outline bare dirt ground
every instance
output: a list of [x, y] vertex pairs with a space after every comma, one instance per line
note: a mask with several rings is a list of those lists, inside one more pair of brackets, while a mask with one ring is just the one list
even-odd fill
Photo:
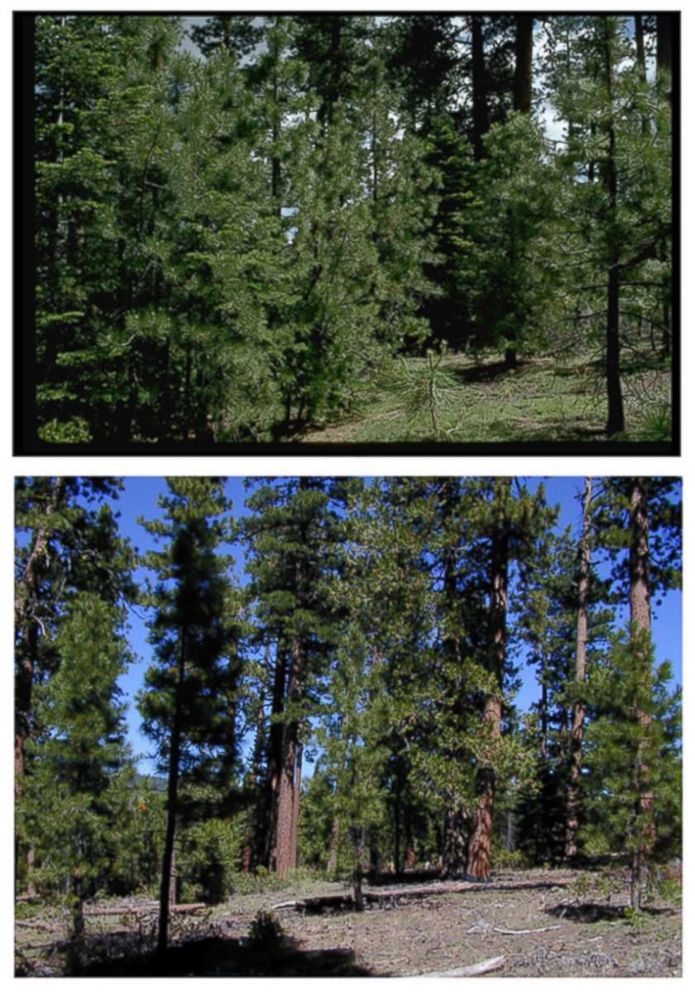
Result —
[[[233, 896], [227, 904], [178, 920], [171, 936], [180, 949], [199, 948], [195, 965], [189, 953], [179, 974], [228, 975], [234, 974], [403, 976], [451, 971], [494, 958], [503, 958], [493, 972], [495, 977], [669, 977], [681, 975], [681, 916], [677, 905], [656, 899], [638, 916], [625, 915], [628, 892], [625, 876], [546, 870], [497, 872], [488, 886], [440, 882], [366, 887], [369, 908], [358, 914], [349, 904], [348, 889], [336, 883], [316, 882], [273, 892]], [[17, 926], [18, 974], [60, 975], [61, 945], [52, 923], [40, 913]], [[89, 930], [102, 939], [130, 934], [142, 953], [151, 939], [156, 912], [147, 917], [147, 903], [128, 900], [122, 916], [114, 913], [115, 903], [108, 903], [108, 915], [99, 917], [99, 906], [90, 907]], [[239, 963], [251, 927], [259, 912], [272, 913], [289, 939], [292, 955]], [[132, 962], [127, 969], [101, 969], [91, 974], [154, 974]], [[145, 915], [128, 916], [139, 909]]]

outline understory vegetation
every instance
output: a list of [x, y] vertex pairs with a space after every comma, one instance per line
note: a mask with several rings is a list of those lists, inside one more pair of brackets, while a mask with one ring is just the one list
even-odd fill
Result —
[[[677, 896], [681, 839], [681, 742], [679, 689], [653, 635], [653, 617], [680, 589], [680, 483], [672, 479], [633, 477], [584, 480], [553, 482], [560, 502], [550, 501], [540, 480], [468, 477], [361, 479], [287, 477], [248, 480], [245, 505], [231, 515], [230, 480], [202, 477], [157, 482], [158, 509], [139, 525], [145, 550], [137, 555], [116, 513], [134, 480], [40, 477], [17, 480], [16, 630], [16, 861], [20, 919], [64, 921], [65, 970], [76, 974], [93, 953], [93, 917], [126, 916], [134, 928], [147, 919], [145, 949], [161, 966], [195, 914], [257, 896], [299, 899], [302, 886], [338, 879], [343, 895], [319, 889], [323, 909], [356, 912], [408, 896], [383, 889], [396, 883], [470, 885], [476, 893], [505, 874], [512, 889], [528, 869], [568, 868], [573, 885], [599, 888], [621, 920], [634, 926]], [[150, 645], [144, 674], [136, 681], [128, 610], [145, 619]], [[154, 764], [145, 775], [125, 739], [135, 719], [141, 722]]]
[[[415, 14], [336, 15], [26, 15], [21, 24], [34, 43], [35, 234], [33, 242], [35, 311], [26, 315], [25, 364], [32, 372], [36, 438], [43, 444], [77, 444], [112, 450], [135, 443], [192, 446], [290, 441], [400, 395], [407, 415], [345, 439], [385, 441], [669, 440], [671, 426], [672, 282], [671, 77], [676, 44], [675, 15]], [[448, 398], [446, 349], [455, 369], [496, 354], [508, 372], [532, 361], [579, 369], [571, 390], [558, 401], [557, 380], [535, 382], [545, 402], [530, 401], [520, 421], [505, 403], [505, 379], [491, 382], [489, 403], [465, 376]], [[634, 366], [653, 368], [659, 386], [642, 390], [639, 419], [630, 410]], [[519, 394], [533, 385], [520, 375]]]

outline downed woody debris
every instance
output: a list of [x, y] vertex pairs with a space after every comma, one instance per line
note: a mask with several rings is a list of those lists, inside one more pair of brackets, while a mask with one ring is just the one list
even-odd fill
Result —
[[[400, 900], [422, 898], [455, 892], [509, 890], [523, 888], [560, 888], [572, 883], [570, 878], [550, 882], [528, 883], [503, 882], [498, 884], [463, 881], [440, 882], [423, 886], [375, 887], [363, 890], [363, 901], [369, 905], [376, 905], [378, 909], [386, 906], [395, 907]], [[308, 914], [336, 911], [351, 911], [354, 907], [354, 900], [352, 894], [344, 894], [320, 896], [274, 904], [271, 909], [293, 908], [297, 911]]]
[[505, 955], [493, 958], [484, 960], [475, 964], [452, 970], [426, 973], [419, 973], [407, 976], [405, 977], [426, 978], [449, 977], [472, 977], [500, 969], [505, 964]]
[[[159, 911], [159, 903], [152, 903], [142, 906], [130, 906], [95, 908], [85, 910], [83, 915], [91, 917], [112, 916], [130, 916], [139, 917], [149, 915]], [[175, 904], [169, 907], [170, 913], [194, 913], [203, 911], [209, 908], [206, 903]]]

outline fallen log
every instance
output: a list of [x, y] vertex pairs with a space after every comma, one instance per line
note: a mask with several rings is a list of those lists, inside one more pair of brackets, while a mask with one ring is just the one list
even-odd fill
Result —
[[[571, 884], [572, 879], [558, 879], [551, 882], [505, 882], [479, 883], [467, 881], [443, 881], [428, 885], [393, 887], [371, 887], [363, 891], [364, 902], [381, 908], [386, 904], [394, 908], [398, 900], [417, 899], [450, 893], [486, 891], [504, 891], [522, 889], [545, 889], [561, 887]], [[320, 896], [279, 904], [273, 909], [293, 906], [298, 912], [317, 913], [334, 910], [351, 911], [354, 907], [354, 899], [350, 893]]]
[[150, 914], [156, 911], [156, 907], [122, 907], [118, 908], [108, 907], [98, 909], [92, 909], [84, 910], [84, 916], [89, 917], [129, 916], [138, 917], [144, 915]]
[[[139, 906], [108, 907], [88, 909], [84, 911], [84, 915], [90, 917], [113, 916], [132, 916], [137, 917], [151, 914], [158, 911], [158, 904]], [[208, 908], [207, 903], [192, 903], [190, 904], [178, 904], [169, 907], [170, 913], [198, 912]]]
[[51, 952], [56, 949], [62, 948], [66, 945], [66, 941], [61, 939], [33, 944], [26, 944], [22, 945], [17, 948], [18, 952], [23, 953], [27, 951], [51, 949]]
[[371, 887], [364, 892], [365, 898], [375, 901], [380, 898], [393, 897], [399, 898], [403, 897], [410, 898], [454, 892], [499, 891], [512, 891], [528, 889], [548, 889], [565, 887], [573, 883], [571, 878], [562, 878], [557, 880], [547, 881], [507, 881], [477, 882], [466, 880], [459, 880], [443, 881], [429, 885], [395, 887]]
[[461, 968], [445, 971], [413, 974], [405, 977], [427, 978], [450, 977], [473, 977], [496, 970], [502, 967], [505, 962], [505, 955], [493, 958], [484, 960], [475, 964]]
[[176, 913], [179, 912], [196, 912], [204, 910], [209, 907], [206, 903], [193, 903], [189, 904], [179, 904], [170, 906], [170, 912]]
[[31, 928], [49, 932], [59, 931], [61, 926], [57, 925], [56, 926], [38, 921], [26, 920], [16, 920], [15, 925], [19, 928]]

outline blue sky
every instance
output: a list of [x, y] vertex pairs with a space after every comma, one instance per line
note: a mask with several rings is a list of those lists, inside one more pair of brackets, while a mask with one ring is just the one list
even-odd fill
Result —
[[[147, 757], [150, 746], [139, 730], [140, 720], [134, 701], [135, 695], [142, 685], [144, 673], [150, 663], [152, 647], [148, 644], [144, 610], [132, 609], [129, 618], [130, 628], [129, 637], [136, 660], [121, 682], [128, 704], [128, 720], [129, 740], [143, 772], [152, 771], [152, 766]], [[160, 515], [156, 497], [167, 490], [165, 481], [158, 477], [128, 477], [124, 480], [125, 488], [116, 504], [122, 534], [130, 539], [141, 553], [154, 547], [150, 534], [136, 521], [138, 517], [150, 518]], [[681, 592], [673, 591], [666, 595], [661, 606], [654, 606], [654, 638], [657, 661], [669, 660], [674, 667], [674, 683], [681, 684]], [[584, 482], [582, 477], [525, 478], [531, 490], [535, 490], [541, 482], [545, 485], [549, 503], [560, 507], [557, 528], [563, 531], [568, 525], [576, 535], [580, 527], [581, 509], [580, 501]], [[520, 709], [526, 709], [537, 700], [538, 694], [534, 671], [527, 669], [521, 672], [522, 684], [516, 702]], [[226, 481], [226, 493], [232, 501], [234, 516], [244, 516], [246, 492], [241, 478], [232, 477]], [[232, 549], [235, 559], [234, 569], [239, 580], [244, 582], [242, 550], [237, 547]], [[141, 570], [136, 577], [141, 578], [146, 574]]]

